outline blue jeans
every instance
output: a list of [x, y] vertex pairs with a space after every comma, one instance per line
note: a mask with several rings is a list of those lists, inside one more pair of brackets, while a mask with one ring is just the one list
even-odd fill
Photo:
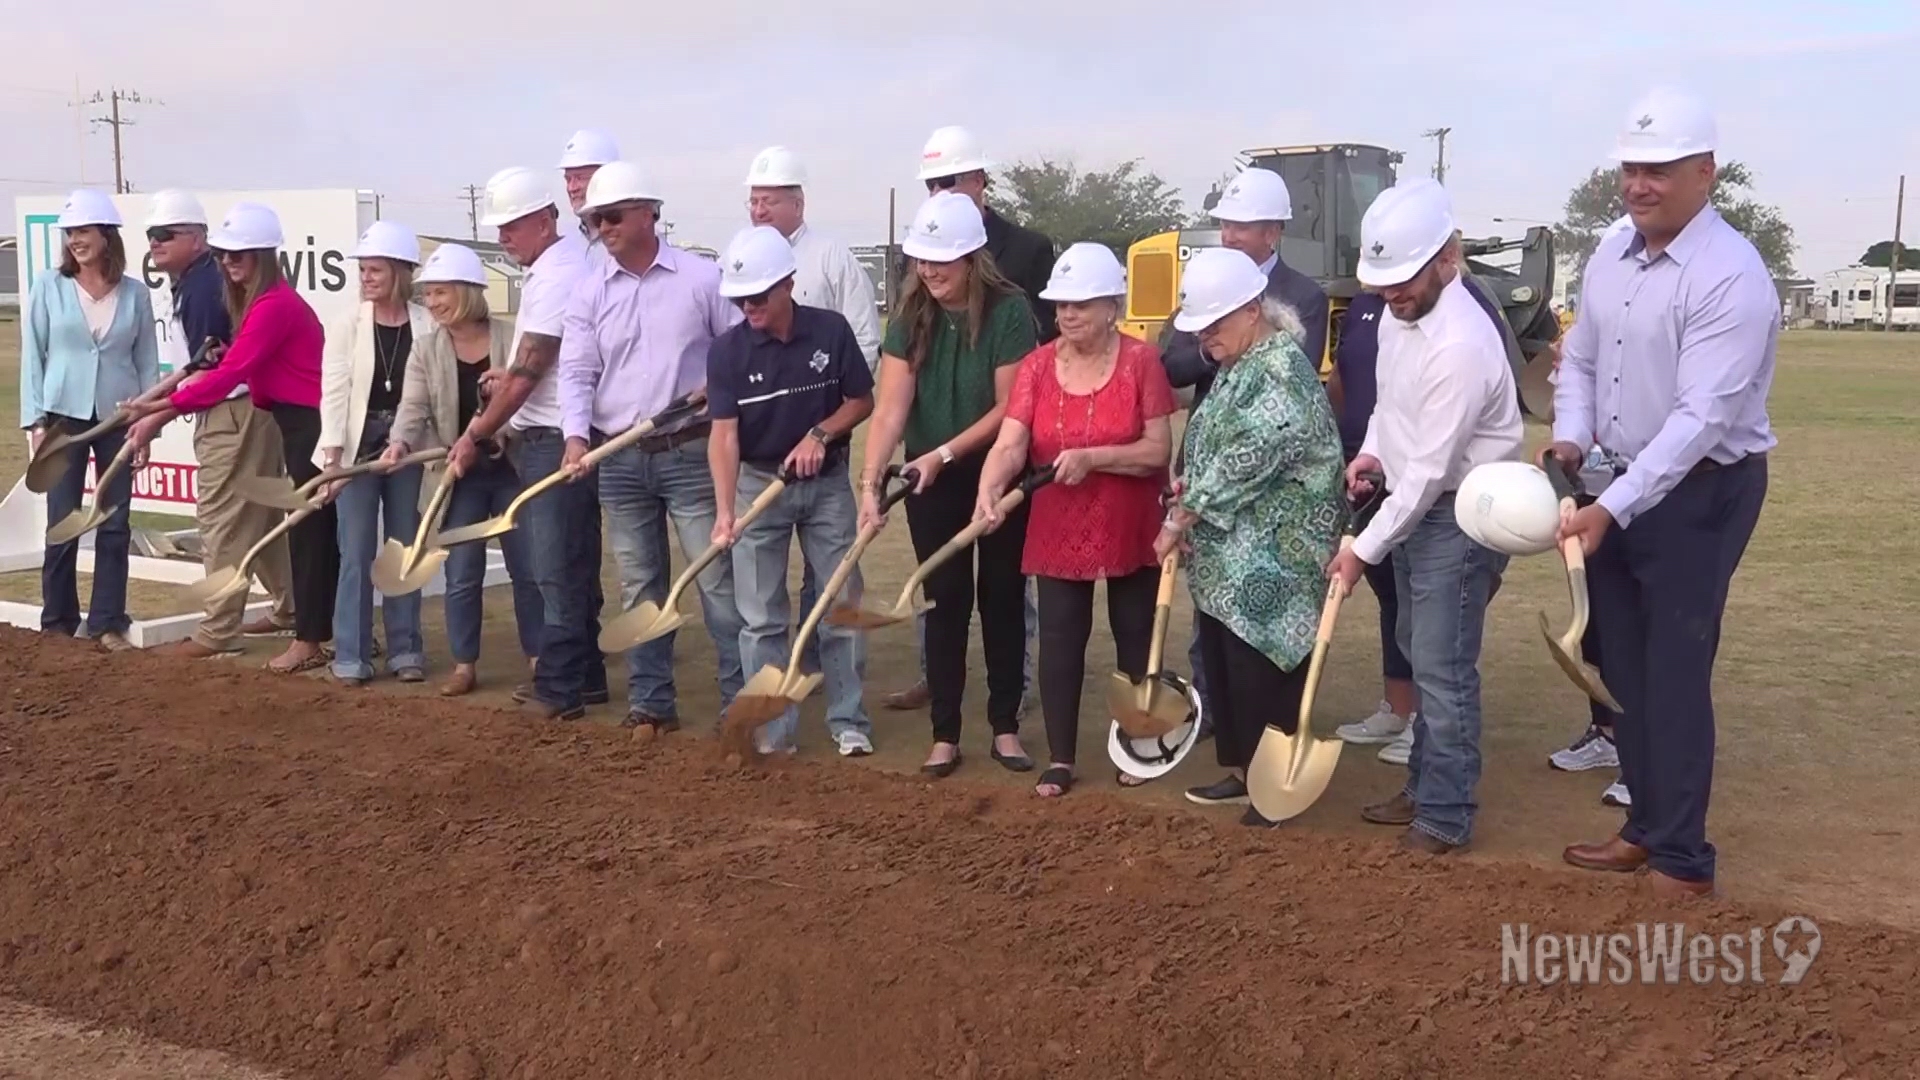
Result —
[[[622, 610], [633, 609], [643, 598], [662, 605], [672, 582], [666, 527], [671, 520], [683, 553], [692, 560], [708, 548], [716, 515], [715, 495], [707, 459], [707, 439], [701, 438], [653, 453], [632, 446], [613, 455], [600, 465], [600, 499], [608, 518], [609, 535], [622, 585]], [[732, 561], [724, 556], [716, 559], [695, 578], [707, 630], [715, 645], [722, 710], [743, 685], [740, 650], [741, 617], [735, 600]], [[678, 719], [673, 667], [674, 634], [668, 634], [627, 650], [629, 709], [662, 719]]]
[[[88, 636], [96, 639], [107, 632], [126, 633], [131, 623], [127, 608], [131, 530], [129, 518], [133, 471], [130, 462], [104, 493], [95, 493], [95, 505], [116, 507], [94, 534], [92, 588], [86, 624]], [[80, 629], [81, 617], [78, 595], [78, 557], [80, 538], [44, 550], [42, 573], [42, 630], [72, 636]], [[66, 469], [46, 494], [49, 527], [82, 507], [90, 457], [102, 472], [125, 443], [125, 428], [105, 433], [88, 444], [66, 450]], [[97, 421], [65, 419], [60, 428], [48, 428], [49, 439], [60, 430], [89, 428]]]
[[[543, 624], [539, 638], [533, 695], [544, 704], [567, 710], [582, 706], [584, 693], [606, 687], [605, 665], [598, 647], [601, 531], [597, 490], [600, 477], [597, 470], [578, 480], [550, 488], [528, 502], [519, 514], [516, 531], [523, 534], [530, 576], [540, 595]], [[538, 427], [519, 432], [508, 444], [517, 473], [531, 482], [556, 472], [564, 458], [564, 439], [558, 428]]]
[[[858, 509], [844, 462], [818, 477], [789, 486], [742, 534], [732, 550], [734, 582], [742, 623], [740, 650], [745, 670], [753, 674], [768, 666], [785, 671], [791, 655], [787, 585], [791, 539], [797, 532], [804, 566], [821, 582], [830, 577], [856, 541]], [[865, 633], [820, 622], [811, 640], [819, 642], [829, 730], [836, 736], [848, 729], [871, 737], [872, 726], [861, 701], [865, 669]], [[760, 731], [762, 749], [782, 749], [792, 744], [798, 721], [797, 704]], [[742, 512], [772, 482], [772, 474], [744, 466], [738, 481], [738, 512]], [[857, 566], [842, 587], [845, 602], [859, 604], [864, 583]], [[812, 608], [804, 608], [796, 617], [804, 622]]]
[[[388, 475], [363, 475], [350, 480], [333, 502], [336, 509], [340, 563], [333, 617], [335, 657], [330, 669], [341, 678], [371, 679], [375, 673], [369, 655], [374, 603], [370, 567], [381, 546], [382, 534], [403, 544], [412, 544], [421, 519], [419, 504], [424, 469], [415, 465]], [[421, 623], [421, 594], [416, 592], [400, 597], [384, 596], [380, 605], [386, 636], [389, 670], [425, 667]]]
[[[480, 652], [487, 542], [475, 542], [452, 547], [445, 562], [445, 619], [451, 654], [456, 663], [475, 664]], [[449, 497], [443, 529], [478, 523], [502, 513], [524, 486], [509, 462], [483, 459], [456, 483]], [[522, 655], [532, 659], [539, 655], [544, 616], [542, 595], [528, 564], [525, 533], [518, 529], [498, 537], [511, 581], [515, 618]]]
[[1468, 539], [1455, 523], [1452, 493], [1442, 495], [1393, 553], [1398, 605], [1397, 636], [1401, 650], [1410, 661], [1421, 704], [1403, 793], [1416, 804], [1413, 828], [1452, 845], [1468, 842], [1477, 806], [1475, 791], [1481, 770], [1481, 681], [1478, 669], [1485, 614], [1496, 581], [1510, 559]]
[[[1025, 617], [1028, 630], [1024, 649], [1023, 672], [1023, 704], [1032, 692], [1035, 668], [1036, 644], [1039, 623], [1036, 592], [1036, 578], [1029, 578], [1025, 599]], [[916, 633], [918, 642], [920, 679], [923, 684], [926, 680], [925, 639], [926, 629], [926, 615], [923, 611], [916, 614]], [[803, 611], [809, 595], [807, 591], [809, 578], [803, 576]], [[1197, 636], [1191, 655], [1197, 658]], [[1198, 671], [1198, 660], [1194, 659], [1194, 669]]]

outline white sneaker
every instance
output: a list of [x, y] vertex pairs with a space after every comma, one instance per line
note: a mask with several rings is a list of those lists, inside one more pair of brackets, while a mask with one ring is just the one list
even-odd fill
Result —
[[1573, 772], [1597, 769], [1617, 769], [1620, 765], [1614, 741], [1599, 727], [1590, 725], [1582, 735], [1566, 748], [1553, 752], [1549, 758], [1550, 766], [1556, 770]]
[[1373, 714], [1360, 721], [1341, 725], [1336, 730], [1336, 735], [1345, 742], [1358, 745], [1369, 745], [1390, 743], [1408, 729], [1408, 720], [1395, 714], [1387, 702], [1381, 701]]
[[1604, 805], [1621, 808], [1631, 808], [1631, 799], [1629, 791], [1622, 781], [1617, 780], [1607, 787], [1602, 795], [1601, 800]]
[[838, 752], [843, 757], [858, 757], [873, 754], [874, 747], [869, 737], [858, 730], [844, 729], [835, 736]]
[[1404, 766], [1408, 764], [1414, 742], [1413, 718], [1410, 718], [1404, 729], [1381, 748], [1377, 755], [1378, 760], [1391, 765]]

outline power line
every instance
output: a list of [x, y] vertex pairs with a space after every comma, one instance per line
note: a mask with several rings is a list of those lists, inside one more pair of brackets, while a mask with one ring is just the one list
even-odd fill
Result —
[[1448, 127], [1439, 127], [1422, 132], [1422, 137], [1435, 139], [1437, 146], [1435, 164], [1433, 170], [1433, 177], [1439, 183], [1444, 184], [1446, 168], [1446, 140], [1452, 129]]
[[125, 180], [123, 153], [122, 128], [136, 123], [131, 118], [122, 116], [121, 104], [149, 104], [160, 105], [165, 103], [155, 98], [145, 97], [136, 91], [122, 90], [116, 87], [105, 93], [96, 92], [90, 97], [76, 103], [81, 106], [106, 104], [109, 108], [108, 115], [93, 117], [92, 122], [96, 125], [109, 125], [112, 130], [116, 193], [128, 193], [132, 186]]

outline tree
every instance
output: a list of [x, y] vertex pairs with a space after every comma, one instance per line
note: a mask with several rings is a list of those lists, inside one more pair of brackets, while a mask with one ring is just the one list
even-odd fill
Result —
[[[1731, 226], [1748, 238], [1757, 248], [1770, 272], [1777, 278], [1794, 277], [1793, 254], [1796, 248], [1793, 229], [1777, 208], [1752, 199], [1753, 175], [1743, 163], [1731, 160], [1719, 167], [1710, 201]], [[1620, 168], [1596, 169], [1569, 194], [1565, 206], [1565, 218], [1555, 229], [1556, 247], [1574, 263], [1574, 288], [1605, 227], [1627, 212], [1620, 191]]]
[[1081, 171], [1070, 161], [1043, 157], [1036, 162], [1019, 162], [998, 172], [988, 198], [994, 209], [1048, 235], [1062, 251], [1070, 243], [1089, 241], [1106, 244], [1124, 261], [1127, 247], [1138, 239], [1180, 226], [1184, 210], [1179, 194], [1135, 158], [1108, 170]]
[[[1861, 266], [1887, 268], [1891, 266], [1891, 257], [1897, 241], [1887, 240], [1874, 243], [1857, 261]], [[1900, 264], [1903, 269], [1920, 269], [1920, 250], [1908, 245], [1900, 244], [1901, 252]]]

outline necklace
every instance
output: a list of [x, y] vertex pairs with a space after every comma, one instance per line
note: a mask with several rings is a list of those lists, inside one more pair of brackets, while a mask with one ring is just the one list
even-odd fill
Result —
[[[1060, 385], [1061, 401], [1055, 415], [1055, 431], [1062, 450], [1083, 448], [1092, 444], [1095, 407], [1100, 386], [1082, 395], [1075, 395], [1070, 392], [1056, 370], [1056, 383]], [[1065, 417], [1070, 400], [1077, 396], [1083, 398], [1085, 403], [1084, 414], [1081, 418], [1079, 443], [1069, 445], [1066, 435]], [[1096, 384], [1100, 382], [1106, 366], [1106, 357], [1102, 355], [1093, 359], [1094, 380]]]
[[376, 331], [376, 355], [379, 360], [382, 373], [383, 392], [391, 393], [393, 386], [393, 367], [400, 351], [399, 332], [405, 326], [388, 328], [394, 330], [394, 346], [390, 353], [383, 354], [379, 346], [380, 334]]

